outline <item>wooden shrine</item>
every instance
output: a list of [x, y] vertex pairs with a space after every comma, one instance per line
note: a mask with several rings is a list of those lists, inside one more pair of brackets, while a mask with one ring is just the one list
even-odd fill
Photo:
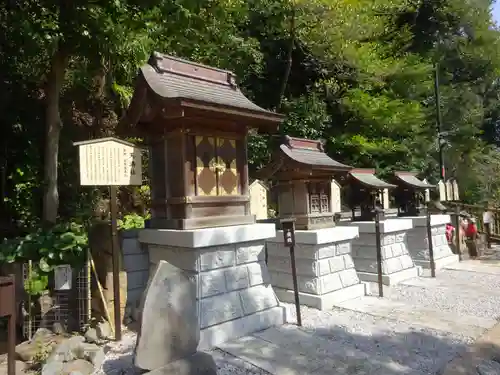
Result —
[[397, 187], [376, 177], [374, 169], [353, 169], [349, 174], [346, 180], [344, 188], [346, 192], [345, 197], [347, 205], [351, 211], [353, 221], [371, 221], [375, 219], [375, 208], [383, 209], [379, 214], [379, 219], [384, 220], [384, 209], [389, 203], [382, 200], [388, 199], [387, 194], [383, 194], [384, 189], [392, 189]]
[[420, 180], [416, 177], [416, 173], [412, 172], [403, 172], [399, 171], [395, 172], [391, 182], [397, 186], [394, 192], [394, 197], [398, 210], [398, 216], [425, 216], [427, 211], [425, 199], [426, 189], [433, 189], [434, 186]]
[[332, 179], [342, 180], [352, 168], [330, 158], [325, 152], [321, 141], [289, 137], [285, 136], [278, 149], [273, 155], [271, 162], [259, 172], [259, 178], [273, 180], [278, 199], [278, 215], [281, 219], [290, 218], [295, 218], [296, 229], [307, 230], [335, 226], [334, 213], [332, 207]]
[[154, 52], [146, 65], [140, 68], [134, 94], [125, 119], [128, 124], [134, 125], [147, 142], [150, 150], [151, 187], [152, 197], [152, 217], [150, 228], [190, 229], [255, 223], [255, 217], [250, 213], [247, 150], [247, 136], [250, 129], [255, 128], [263, 132], [275, 132], [284, 116], [263, 109], [247, 99], [237, 86], [235, 75], [230, 72]]

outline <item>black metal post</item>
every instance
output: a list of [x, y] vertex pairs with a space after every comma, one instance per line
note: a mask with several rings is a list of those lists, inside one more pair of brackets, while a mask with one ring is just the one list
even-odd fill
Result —
[[296, 268], [295, 251], [294, 253], [295, 241], [295, 219], [282, 219], [281, 222], [283, 231], [284, 241], [284, 245], [290, 248], [290, 254], [292, 273], [294, 292], [295, 303], [297, 319], [297, 325], [302, 327], [302, 323], [300, 307], [300, 300], [298, 284]]
[[429, 210], [427, 210], [426, 221], [427, 234], [428, 242], [429, 257], [430, 263], [431, 277], [434, 278], [436, 277], [435, 263], [432, 237], [431, 216]]
[[[436, 121], [438, 136], [438, 150], [439, 156], [440, 176], [444, 184], [446, 182], [445, 178], [444, 153], [442, 142], [442, 121], [440, 100], [439, 83], [439, 63], [435, 61], [434, 70], [434, 88], [435, 92], [436, 114]], [[445, 187], [445, 201], [449, 200], [448, 199], [447, 194], [447, 190]]]
[[110, 186], [110, 206], [112, 245], [112, 255], [113, 277], [114, 318], [115, 336], [115, 341], [120, 341], [122, 336], [121, 329], [121, 316], [120, 309], [121, 311], [120, 300], [120, 256], [118, 240], [117, 223], [118, 210], [117, 205], [117, 186]]
[[378, 277], [378, 281], [379, 297], [383, 297], [383, 291], [382, 258], [381, 233], [380, 228], [380, 220], [379, 211], [375, 209], [375, 225], [376, 247], [377, 269]]
[[461, 262], [462, 259], [460, 235], [460, 206], [457, 204], [455, 208], [455, 227], [456, 233], [455, 244], [457, 253]]

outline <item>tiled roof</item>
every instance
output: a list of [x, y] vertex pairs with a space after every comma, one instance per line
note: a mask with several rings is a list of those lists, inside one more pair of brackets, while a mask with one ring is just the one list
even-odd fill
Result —
[[380, 179], [374, 175], [375, 170], [367, 169], [356, 169], [352, 171], [351, 170], [350, 174], [354, 179], [367, 186], [380, 189], [391, 188], [395, 188], [397, 185], [390, 184]]
[[414, 188], [425, 189], [430, 188], [434, 188], [435, 186], [424, 182], [420, 180], [416, 177], [416, 173], [408, 172], [395, 172], [395, 175], [397, 179], [398, 180], [404, 184]]
[[282, 115], [261, 108], [245, 97], [236, 84], [236, 78], [233, 73], [165, 55], [158, 53], [153, 53], [148, 63], [140, 69], [143, 76], [149, 86], [158, 96], [168, 99], [184, 99], [225, 106], [272, 115], [277, 117]]

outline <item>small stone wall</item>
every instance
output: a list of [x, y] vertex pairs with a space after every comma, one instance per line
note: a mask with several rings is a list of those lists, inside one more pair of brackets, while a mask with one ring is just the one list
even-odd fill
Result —
[[[259, 240], [227, 244], [218, 246], [198, 247], [163, 246], [156, 244], [148, 244], [151, 270], [162, 259], [181, 269], [196, 273], [198, 288], [197, 297], [199, 301], [200, 342], [199, 346], [200, 350], [208, 349], [226, 341], [236, 338], [277, 325], [283, 324], [285, 317], [283, 308], [278, 306], [278, 301], [269, 282], [269, 276], [265, 262], [265, 239]], [[274, 229], [272, 224], [254, 224], [268, 226]]]
[[[431, 231], [435, 264], [437, 269], [458, 261], [458, 255], [453, 254], [446, 237], [446, 223], [450, 221], [449, 215], [431, 215]], [[413, 218], [415, 227], [408, 232], [408, 248], [411, 256], [416, 264], [425, 268], [430, 268], [430, 261], [427, 228], [427, 217], [420, 218]]]
[[[397, 223], [391, 223], [384, 228], [384, 223], [381, 223], [381, 242], [382, 264], [383, 283], [386, 285], [393, 285], [401, 281], [418, 276], [418, 271], [408, 251], [407, 232], [412, 226], [411, 220], [407, 219], [388, 219], [385, 223], [392, 221], [396, 222], [399, 221], [404, 225], [397, 225]], [[377, 268], [375, 222], [364, 222], [362, 223], [352, 223], [352, 225], [357, 225], [361, 224], [359, 237], [353, 241], [353, 245], [352, 255], [356, 270], [361, 280], [368, 282], [376, 282], [378, 278]]]
[[[329, 232], [329, 243], [313, 244], [297, 243], [295, 247], [296, 266], [299, 292], [301, 304], [324, 310], [330, 309], [337, 303], [366, 294], [363, 287], [357, 275], [351, 255], [351, 240], [357, 233], [342, 233], [342, 231], [353, 232], [353, 228], [344, 228], [338, 227], [318, 230], [309, 232]], [[268, 266], [271, 277], [271, 282], [280, 301], [287, 302], [294, 302], [294, 292], [290, 251], [281, 241], [282, 235], [281, 231], [273, 241], [267, 243], [268, 259]], [[309, 231], [296, 231], [296, 241], [300, 240], [302, 232]]]
[[138, 240], [138, 230], [130, 230], [120, 232], [124, 264], [124, 269], [127, 275], [127, 306], [137, 306], [147, 285], [149, 274], [149, 255], [146, 246], [142, 246]]

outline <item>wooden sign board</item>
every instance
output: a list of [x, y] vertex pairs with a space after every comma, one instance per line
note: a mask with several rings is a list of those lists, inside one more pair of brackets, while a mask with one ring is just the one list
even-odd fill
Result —
[[457, 180], [453, 180], [452, 184], [453, 186], [453, 200], [458, 201], [460, 200], [459, 188], [458, 185]]
[[[424, 200], [426, 203], [430, 202], [430, 189], [425, 189], [424, 194]], [[424, 179], [423, 182], [427, 184], [428, 183], [427, 179]]]
[[257, 220], [263, 220], [268, 218], [268, 212], [267, 195], [268, 189], [260, 180], [256, 180], [251, 183], [249, 187], [250, 203], [250, 210], [251, 214], [255, 216]]
[[441, 180], [438, 182], [439, 200], [442, 201], [446, 201], [446, 187], [445, 183]]
[[80, 177], [80, 183], [84, 186], [113, 186], [136, 185], [142, 185], [142, 150], [133, 144], [116, 138], [109, 137], [99, 139], [73, 143], [79, 148]]
[[340, 213], [341, 211], [341, 186], [334, 180], [332, 180], [331, 185], [331, 202], [332, 212], [335, 213]]
[[454, 196], [453, 191], [453, 185], [451, 180], [447, 180], [445, 186], [446, 184], [447, 199], [448, 201], [452, 201]]
[[59, 265], [54, 268], [54, 289], [58, 291], [67, 290], [71, 290], [72, 286], [72, 270], [70, 265]]

